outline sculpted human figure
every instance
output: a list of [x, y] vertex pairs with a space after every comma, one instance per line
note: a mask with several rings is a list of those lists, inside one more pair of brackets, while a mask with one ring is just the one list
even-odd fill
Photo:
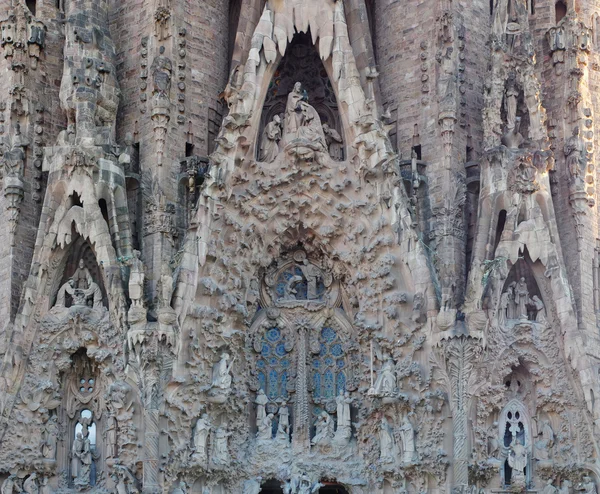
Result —
[[117, 429], [117, 421], [115, 415], [113, 411], [109, 411], [107, 416], [105, 433], [104, 435], [106, 443], [106, 454], [108, 458], [118, 458]]
[[330, 127], [328, 123], [324, 123], [322, 127], [324, 133], [328, 151], [333, 158], [334, 156], [334, 150], [333, 148], [335, 144], [342, 144], [343, 140], [339, 133], [334, 129]]
[[519, 477], [524, 477], [525, 468], [527, 467], [528, 455], [525, 446], [515, 439], [514, 438], [510, 446], [510, 450], [508, 458], [508, 462], [514, 473]]
[[515, 288], [514, 295], [515, 293], [515, 303], [517, 308], [516, 317], [522, 319], [527, 319], [528, 316], [527, 311], [527, 304], [529, 300], [529, 293], [528, 289], [527, 284], [524, 277], [521, 277]]
[[74, 479], [78, 478], [82, 469], [81, 460], [80, 456], [84, 449], [84, 442], [83, 437], [81, 433], [77, 433], [72, 445], [71, 452], [71, 475]]
[[324, 485], [319, 482], [313, 482], [306, 472], [304, 472], [300, 475], [293, 475], [289, 482], [286, 482], [283, 487], [284, 494], [311, 494], [316, 492]]
[[534, 295], [531, 300], [531, 303], [534, 307], [536, 311], [535, 321], [539, 323], [545, 323], [546, 321], [545, 306], [541, 299], [536, 295]]
[[581, 177], [585, 174], [585, 145], [580, 136], [580, 130], [578, 126], [573, 129], [572, 136], [567, 139], [564, 148], [564, 152], [566, 159], [567, 168], [572, 178], [577, 179]]
[[326, 150], [326, 140], [318, 112], [308, 102], [308, 94], [302, 88], [301, 83], [297, 82], [288, 96], [285, 114], [284, 131], [284, 141], [290, 142], [296, 139], [300, 139], [309, 142], [313, 149]]
[[339, 394], [336, 398], [337, 408], [337, 429], [335, 433], [335, 437], [336, 441], [346, 441], [350, 439], [351, 435], [351, 414], [350, 405], [352, 401], [348, 392], [344, 393], [341, 389]]
[[301, 83], [297, 81], [294, 85], [293, 90], [288, 95], [285, 116], [284, 130], [286, 134], [296, 132], [302, 124], [302, 121], [300, 113], [300, 102], [304, 96]]
[[84, 260], [81, 258], [78, 264], [78, 267], [72, 277], [75, 283], [76, 288], [85, 290], [88, 289], [88, 285], [87, 285], [90, 274], [89, 270], [85, 267]]
[[541, 491], [541, 494], [558, 494], [558, 490], [553, 484], [553, 480], [554, 479], [551, 478], [547, 479], [546, 484]]
[[232, 434], [226, 431], [224, 427], [218, 427], [215, 432], [214, 437], [214, 441], [212, 450], [211, 461], [214, 465], [224, 466], [229, 464], [230, 458], [228, 448], [228, 437]]
[[278, 423], [277, 438], [289, 440], [290, 421], [289, 420], [289, 410], [285, 401], [284, 401], [279, 408], [278, 413]]
[[508, 78], [505, 92], [505, 96], [506, 126], [508, 131], [511, 131], [515, 128], [517, 115], [517, 105], [519, 92], [517, 88], [515, 75], [511, 73]]
[[133, 250], [133, 257], [131, 263], [131, 267], [128, 288], [129, 286], [129, 294], [133, 307], [142, 307], [143, 305], [144, 288], [145, 274], [143, 262], [141, 260], [141, 253], [137, 250]]
[[590, 476], [586, 475], [583, 478], [581, 483], [576, 486], [576, 490], [584, 494], [597, 494], [597, 490], [595, 482], [591, 478]]
[[[10, 474], [4, 481], [0, 489], [1, 494], [13, 494], [15, 490], [15, 487], [19, 487], [17, 485], [17, 478], [16, 474]], [[20, 493], [20, 488], [19, 491]]]
[[265, 408], [269, 400], [265, 393], [261, 387], [258, 392], [255, 401], [256, 406], [257, 404], [256, 413], [256, 421], [257, 427], [259, 427], [266, 415]]
[[151, 69], [153, 80], [153, 95], [157, 95], [161, 97], [169, 98], [173, 68], [172, 62], [168, 57], [164, 55], [166, 47], [162, 46], [159, 49], [159, 55], [155, 57], [150, 69]]
[[498, 309], [498, 325], [501, 327], [505, 326], [507, 318], [507, 312], [510, 302], [510, 298], [511, 296], [509, 290], [502, 293], [499, 304]]
[[56, 460], [56, 455], [58, 436], [58, 431], [57, 418], [58, 417], [54, 416], [50, 418], [45, 427], [42, 444], [42, 448], [41, 448], [44, 459], [51, 460]]
[[275, 115], [272, 121], [267, 124], [263, 132], [260, 154], [260, 161], [271, 163], [273, 162], [279, 153], [279, 142], [282, 137], [281, 119], [279, 115]]
[[387, 359], [383, 365], [375, 382], [373, 389], [368, 392], [371, 394], [382, 396], [391, 395], [396, 392], [397, 384], [397, 379], [395, 373], [394, 364], [392, 359]]
[[383, 416], [381, 420], [379, 435], [380, 447], [380, 460], [384, 463], [393, 463], [396, 459], [396, 448], [393, 430], [388, 421], [387, 417]]
[[208, 439], [211, 428], [211, 424], [209, 420], [208, 416], [205, 412], [197, 421], [194, 430], [194, 451], [193, 458], [201, 463], [205, 463], [207, 460], [207, 447]]
[[415, 431], [413, 426], [408, 417], [409, 416], [404, 416], [402, 425], [399, 430], [401, 435], [403, 450], [403, 458], [404, 462], [409, 463], [415, 460], [416, 452], [415, 435]]
[[329, 443], [334, 436], [333, 423], [330, 415], [326, 411], [322, 411], [317, 420], [315, 425], [316, 427], [316, 433], [311, 442], [314, 445], [324, 445]]
[[313, 300], [318, 299], [318, 281], [322, 279], [323, 273], [320, 268], [311, 263], [305, 258], [300, 268], [307, 282], [307, 300]]
[[23, 486], [23, 491], [27, 494], [39, 494], [39, 486], [37, 480], [37, 474], [34, 472], [24, 481]]
[[517, 310], [515, 302], [515, 292], [516, 282], [511, 282], [507, 288], [508, 297], [507, 318], [511, 320], [518, 318], [517, 314]]
[[102, 293], [100, 288], [97, 283], [94, 282], [90, 274], [88, 272], [87, 281], [88, 288], [85, 292], [86, 299], [88, 298], [92, 299], [93, 303], [93, 309], [99, 309], [103, 307], [102, 300]]
[[230, 373], [233, 364], [233, 360], [228, 366], [228, 363], [230, 357], [228, 353], [223, 353], [218, 363], [213, 367], [212, 386], [213, 388], [217, 388], [223, 390], [230, 390], [232, 382], [232, 377]]
[[272, 435], [273, 423], [274, 415], [270, 413], [263, 418], [259, 426], [257, 434], [257, 440], [268, 440], [272, 439]]

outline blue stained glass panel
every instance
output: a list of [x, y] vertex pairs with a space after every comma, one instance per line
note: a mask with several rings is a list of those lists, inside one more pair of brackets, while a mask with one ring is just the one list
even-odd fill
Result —
[[337, 357], [338, 356], [342, 355], [342, 348], [340, 344], [334, 344], [331, 349], [331, 354]]
[[285, 359], [281, 361], [281, 364], [283, 368], [288, 368], [290, 364], [290, 361], [286, 359]]
[[336, 392], [338, 395], [341, 391], [345, 391], [346, 389], [346, 377], [344, 373], [345, 372], [339, 372], [337, 376], [337, 388]]
[[284, 371], [281, 375], [280, 388], [280, 395], [285, 398], [288, 396], [287, 389], [287, 372]]
[[320, 368], [320, 360], [318, 359], [314, 359], [312, 364], [313, 368], [318, 369]]
[[261, 354], [264, 358], [265, 357], [269, 356], [271, 349], [270, 345], [264, 344], [262, 346]]
[[271, 370], [269, 373], [269, 377], [267, 394], [270, 399], [275, 399], [279, 397], [279, 393], [278, 386], [279, 385], [278, 378], [278, 374], [276, 370]]
[[281, 336], [281, 331], [277, 328], [273, 328], [267, 331], [267, 339], [271, 342], [275, 342], [279, 340]]
[[340, 359], [341, 360], [337, 360], [336, 364], [339, 369], [340, 367], [340, 369], [344, 367], [345, 366], [345, 362], [344, 361]]
[[321, 375], [318, 373], [314, 373], [313, 378], [313, 396], [316, 398], [320, 398], [321, 394]]
[[335, 395], [335, 388], [334, 377], [333, 372], [329, 369], [327, 369], [324, 374], [324, 390], [323, 394], [325, 398], [333, 398]]
[[260, 389], [266, 390], [266, 377], [264, 372], [259, 372], [258, 375], [259, 390]]
[[287, 352], [286, 351], [285, 346], [283, 343], [279, 343], [276, 348], [276, 352], [277, 356], [281, 357], [285, 356]]
[[278, 360], [276, 358], [273, 358], [269, 359], [269, 364], [273, 366], [276, 366], [278, 364]]
[[325, 365], [328, 366], [332, 366], [334, 362], [333, 358], [329, 357], [325, 358]]
[[336, 337], [337, 336], [335, 331], [330, 327], [327, 327], [323, 328], [321, 333], [322, 337], [326, 342], [331, 343]]
[[257, 367], [261, 369], [265, 367], [266, 363], [262, 360], [259, 360], [257, 363]]

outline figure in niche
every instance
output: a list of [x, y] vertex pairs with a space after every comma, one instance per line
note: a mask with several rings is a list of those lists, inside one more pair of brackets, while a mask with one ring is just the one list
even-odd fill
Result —
[[548, 420], [543, 420], [541, 428], [539, 435], [540, 439], [535, 444], [537, 452], [537, 459], [541, 460], [545, 460], [549, 459], [552, 448], [554, 444], [554, 432]]
[[66, 294], [70, 295], [72, 298], [76, 289], [75, 285], [75, 281], [71, 277], [66, 283], [62, 285], [58, 292], [55, 306], [60, 307], [66, 307]]
[[59, 433], [58, 429], [57, 416], [52, 416], [46, 424], [43, 432], [41, 449], [44, 460], [55, 461], [57, 448], [58, 434]]
[[117, 427], [118, 429], [117, 422], [114, 411], [109, 410], [106, 421], [106, 427], [104, 433], [104, 438], [106, 446], [106, 454], [107, 458], [118, 458]]
[[343, 444], [347, 443], [351, 437], [351, 410], [350, 406], [352, 402], [348, 392], [344, 393], [342, 389], [336, 398], [337, 408], [337, 427], [334, 440], [336, 443]]
[[334, 425], [331, 417], [326, 411], [322, 411], [320, 415], [319, 415], [315, 424], [315, 428], [316, 432], [314, 437], [311, 442], [314, 445], [318, 445], [325, 446], [330, 444], [334, 436]]
[[369, 391], [369, 395], [382, 396], [394, 396], [397, 392], [397, 380], [395, 372], [395, 368], [393, 360], [390, 357], [383, 365], [373, 387]]
[[589, 475], [585, 475], [582, 480], [582, 482], [577, 485], [575, 489], [583, 494], [597, 494], [597, 489], [595, 484]]
[[[302, 89], [301, 83], [297, 82], [288, 97], [285, 115], [284, 132], [284, 140], [288, 144], [296, 140], [306, 141], [303, 145], [299, 144], [295, 152], [301, 157], [305, 157], [309, 158], [313, 155], [313, 151], [324, 151], [327, 149], [325, 136], [323, 130], [320, 118], [316, 110], [308, 102], [308, 95], [306, 91]], [[301, 148], [308, 148], [305, 150]]]
[[205, 412], [197, 421], [194, 430], [194, 453], [192, 457], [194, 460], [202, 464], [205, 464], [207, 460], [207, 447], [208, 439], [211, 428], [211, 424], [207, 415]]
[[284, 401], [279, 408], [278, 413], [278, 422], [277, 439], [281, 439], [289, 441], [290, 424], [289, 417], [289, 410], [285, 401]]
[[516, 307], [517, 309], [516, 317], [520, 319], [528, 319], [527, 305], [529, 301], [529, 293], [528, 289], [527, 284], [524, 277], [521, 277], [518, 283], [516, 284], [514, 294]]
[[319, 298], [318, 282], [323, 279], [323, 273], [320, 268], [315, 265], [311, 263], [306, 259], [304, 259], [303, 263], [300, 267], [305, 278], [307, 283], [307, 300], [314, 300]]
[[399, 430], [401, 435], [403, 450], [403, 460], [405, 463], [409, 463], [413, 462], [416, 458], [415, 430], [407, 415], [405, 416], [402, 424]]
[[520, 132], [521, 121], [521, 117], [515, 117], [515, 125], [513, 129], [507, 129], [505, 133], [501, 139], [502, 144], [506, 146], [509, 149], [518, 149], [524, 141], [524, 138]]
[[256, 413], [256, 424], [259, 428], [266, 415], [265, 408], [269, 400], [265, 393], [261, 387], [258, 392], [255, 401], [256, 406], [257, 404]]
[[78, 267], [72, 277], [75, 284], [75, 288], [82, 290], [85, 290], [89, 288], [88, 284], [88, 280], [90, 277], [90, 273], [86, 266], [85, 268], [84, 260], [81, 258], [78, 264]]
[[525, 471], [528, 461], [528, 455], [526, 447], [515, 437], [511, 444], [508, 459], [508, 464], [512, 470], [512, 480], [514, 484], [521, 485], [525, 485]]
[[[506, 36], [507, 44], [510, 50], [513, 51], [515, 47], [517, 38], [524, 32], [524, 28], [519, 21], [517, 2], [521, 3], [522, 0], [508, 0], [508, 21], [506, 25]], [[526, 7], [519, 5], [522, 9], [526, 11]]]
[[168, 57], [164, 55], [166, 47], [162, 46], [159, 49], [159, 55], [155, 57], [151, 66], [151, 70], [153, 75], [153, 95], [163, 98], [169, 99], [173, 67], [172, 62]]
[[288, 280], [285, 285], [284, 289], [284, 293], [283, 300], [297, 300], [297, 296], [298, 292], [295, 285], [303, 281], [303, 277], [298, 275], [292, 275]]
[[585, 145], [580, 136], [580, 131], [577, 125], [573, 130], [572, 135], [566, 142], [564, 148], [564, 152], [566, 159], [567, 168], [573, 180], [577, 183], [582, 183], [585, 174], [586, 156]]
[[72, 460], [71, 467], [71, 474], [74, 480], [75, 485], [83, 487], [90, 485], [90, 480], [92, 461], [93, 460], [90, 441], [88, 437], [84, 437], [82, 433], [78, 432], [73, 442], [71, 453]]
[[546, 314], [545, 307], [541, 299], [536, 295], [531, 298], [530, 304], [535, 310], [535, 322], [542, 323], [546, 323]]
[[230, 460], [228, 448], [228, 438], [232, 433], [227, 431], [224, 427], [218, 427], [215, 432], [214, 437], [211, 459], [212, 463], [217, 466], [225, 466], [229, 464]]
[[507, 320], [507, 314], [508, 308], [511, 302], [511, 298], [512, 294], [510, 289], [508, 289], [502, 293], [499, 304], [498, 313], [498, 323], [500, 327], [505, 327]]
[[395, 442], [393, 430], [388, 421], [387, 417], [383, 416], [381, 422], [379, 435], [380, 443], [380, 459], [382, 463], [393, 463], [396, 461], [397, 449]]
[[140, 258], [141, 254], [139, 250], [133, 250], [133, 257], [131, 261], [131, 267], [129, 281], [129, 295], [132, 302], [132, 307], [143, 307], [144, 286], [145, 274], [143, 263]]
[[506, 86], [504, 101], [504, 105], [506, 113], [506, 127], [509, 132], [515, 128], [517, 116], [517, 108], [519, 92], [516, 81], [516, 75], [512, 72], [508, 78]]
[[276, 158], [279, 153], [279, 142], [282, 137], [282, 132], [281, 119], [279, 115], [275, 115], [272, 121], [267, 124], [263, 132], [259, 160], [268, 163], [272, 163]]
[[88, 274], [87, 282], [88, 288], [85, 292], [86, 300], [91, 299], [94, 309], [98, 309], [103, 308], [102, 299], [102, 293], [100, 288], [97, 283], [94, 282], [90, 274]]
[[325, 122], [322, 127], [325, 137], [328, 151], [331, 157], [337, 159], [341, 159], [341, 154], [337, 148], [343, 143], [342, 137], [340, 135], [336, 130], [332, 128]]
[[270, 413], [264, 417], [261, 422], [258, 428], [257, 437], [258, 441], [271, 440], [272, 438], [273, 424], [274, 416], [272, 413]]
[[232, 379], [231, 370], [235, 359], [232, 360], [230, 364], [228, 363], [230, 358], [229, 354], [223, 353], [218, 363], [216, 363], [213, 369], [211, 389], [211, 396], [215, 397], [218, 395], [224, 396], [228, 395], [231, 390]]
[[497, 459], [499, 451], [499, 442], [497, 437], [498, 423], [497, 421], [494, 421], [491, 428], [487, 429], [486, 436], [487, 434], [487, 453], [489, 458], [493, 459]]

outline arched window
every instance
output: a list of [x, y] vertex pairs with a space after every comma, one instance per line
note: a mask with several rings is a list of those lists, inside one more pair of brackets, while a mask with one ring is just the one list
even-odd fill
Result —
[[567, 7], [565, 3], [561, 0], [558, 0], [555, 4], [555, 20], [557, 24], [566, 16], [567, 12]]
[[259, 358], [256, 364], [259, 388], [264, 390], [269, 400], [273, 401], [280, 398], [287, 399], [288, 395], [287, 387], [291, 361], [289, 357], [285, 342], [285, 337], [280, 328], [274, 327], [267, 330], [262, 339], [262, 345]]
[[345, 353], [343, 347], [342, 341], [337, 332], [332, 326], [326, 326], [321, 330], [319, 338], [319, 353], [313, 358], [312, 365], [313, 399], [316, 401], [326, 401], [334, 399], [341, 391], [346, 391], [346, 370]]
[[[502, 480], [505, 485], [512, 485], [519, 474], [524, 477], [525, 483], [529, 484], [531, 477], [531, 457], [532, 441], [530, 423], [525, 405], [517, 399], [512, 399], [505, 407], [502, 412], [498, 424], [500, 441], [507, 453], [502, 466]], [[507, 385], [514, 394], [518, 394], [521, 387], [523, 385], [517, 377], [513, 376], [511, 380], [507, 381]], [[515, 472], [510, 464], [515, 465], [524, 464], [523, 472]], [[511, 456], [515, 457], [520, 456], [521, 460], [517, 462], [511, 462]]]
[[97, 457], [96, 451], [97, 443], [97, 428], [94, 420], [92, 411], [88, 409], [84, 409], [80, 413], [75, 425], [74, 432], [74, 438], [71, 449], [71, 467], [70, 471], [72, 480], [74, 485], [79, 487], [94, 486], [96, 483], [96, 465], [95, 461]]

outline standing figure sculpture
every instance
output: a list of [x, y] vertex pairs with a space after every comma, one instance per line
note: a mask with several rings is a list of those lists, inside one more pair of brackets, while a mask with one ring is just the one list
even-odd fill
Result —
[[228, 438], [231, 434], [231, 432], [227, 432], [225, 428], [220, 426], [216, 430], [214, 434], [213, 441], [213, 446], [212, 450], [211, 461], [214, 465], [219, 466], [225, 466], [229, 464], [230, 458], [228, 448]]
[[204, 464], [207, 460], [207, 449], [208, 437], [211, 429], [211, 425], [208, 416], [205, 412], [197, 421], [194, 430], [194, 453], [192, 458], [199, 463]]
[[566, 159], [566, 164], [573, 181], [582, 183], [585, 172], [586, 152], [584, 143], [580, 136], [580, 130], [578, 126], [573, 128], [572, 136], [567, 139], [564, 148], [564, 152]]
[[281, 439], [289, 441], [290, 422], [289, 419], [289, 410], [285, 401], [284, 401], [279, 408], [278, 413], [278, 422], [277, 439]]
[[524, 277], [521, 277], [515, 288], [514, 294], [514, 298], [516, 306], [516, 318], [523, 319], [528, 319], [527, 305], [529, 301], [529, 293], [528, 289], [527, 284]]
[[416, 458], [415, 430], [407, 415], [405, 416], [402, 424], [399, 430], [401, 435], [403, 450], [403, 460], [405, 463], [409, 463], [413, 462]]
[[259, 160], [268, 163], [272, 163], [279, 153], [279, 142], [282, 137], [282, 132], [281, 119], [279, 115], [275, 115], [272, 121], [267, 124], [263, 132]]
[[388, 421], [387, 417], [382, 416], [379, 433], [380, 447], [380, 459], [382, 463], [393, 463], [396, 461], [397, 451], [393, 430]]
[[394, 363], [390, 357], [383, 365], [373, 387], [369, 390], [369, 394], [380, 396], [390, 396], [397, 392], [397, 379], [395, 374]]
[[133, 257], [131, 261], [131, 265], [129, 281], [128, 285], [129, 289], [129, 295], [132, 302], [132, 307], [143, 307], [144, 287], [145, 275], [144, 266], [141, 258], [141, 254], [139, 250], [133, 250]]
[[218, 363], [214, 366], [213, 370], [212, 381], [212, 387], [217, 388], [223, 390], [230, 390], [232, 382], [232, 377], [230, 373], [233, 364], [233, 360], [228, 366], [228, 363], [230, 357], [228, 353], [223, 353]]
[[352, 401], [348, 392], [344, 393], [341, 389], [339, 394], [336, 398], [337, 408], [337, 428], [335, 434], [335, 441], [338, 443], [347, 443], [351, 437], [351, 412], [350, 405]]
[[156, 97], [169, 99], [171, 85], [171, 81], [173, 69], [172, 61], [168, 57], [164, 55], [166, 47], [162, 46], [159, 49], [159, 55], [155, 57], [151, 66], [150, 69], [152, 73], [153, 81], [153, 95], [158, 96]]
[[269, 401], [262, 387], [258, 392], [255, 401], [256, 407], [257, 405], [256, 412], [256, 424], [259, 428], [261, 424], [266, 415], [265, 407]]

